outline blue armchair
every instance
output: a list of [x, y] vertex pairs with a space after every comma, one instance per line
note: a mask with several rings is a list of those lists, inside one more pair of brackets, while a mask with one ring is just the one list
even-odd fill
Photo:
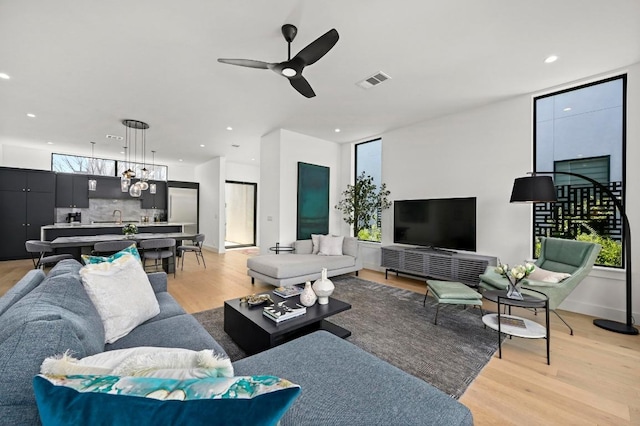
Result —
[[[531, 289], [543, 293], [549, 297], [549, 309], [557, 315], [570, 330], [570, 334], [573, 335], [573, 328], [560, 316], [556, 310], [561, 303], [590, 272], [601, 249], [600, 244], [572, 240], [542, 237], [541, 242], [541, 251], [540, 256], [535, 263], [536, 267], [550, 271], [572, 274], [558, 283], [526, 279], [521, 282], [523, 290]], [[486, 290], [503, 290], [508, 288], [508, 280], [495, 271], [491, 265], [480, 277], [479, 287]]]

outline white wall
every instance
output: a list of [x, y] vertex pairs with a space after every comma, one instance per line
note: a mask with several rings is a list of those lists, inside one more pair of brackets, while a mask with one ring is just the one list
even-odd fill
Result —
[[266, 253], [268, 248], [278, 242], [284, 245], [290, 245], [296, 238], [297, 202], [297, 174], [298, 162], [303, 162], [330, 167], [329, 210], [329, 233], [340, 234], [340, 217], [334, 207], [338, 200], [342, 175], [341, 162], [341, 147], [335, 143], [286, 130], [277, 130], [262, 138], [261, 145], [261, 183], [260, 224], [261, 252]]
[[199, 225], [200, 232], [206, 235], [205, 246], [217, 252], [224, 253], [224, 225], [225, 221], [224, 212], [224, 192], [225, 160], [223, 157], [218, 157], [195, 167], [195, 180], [200, 183]]
[[[478, 253], [498, 256], [505, 263], [517, 263], [531, 257], [531, 223], [532, 209], [530, 205], [510, 204], [509, 200], [513, 179], [522, 176], [532, 169], [532, 99], [537, 94], [530, 94], [393, 131], [383, 135], [383, 177], [394, 200], [407, 199], [474, 196], [478, 199], [477, 246]], [[597, 268], [564, 302], [561, 308], [620, 321], [625, 319], [625, 284], [623, 271]], [[633, 118], [640, 116], [640, 64], [628, 67], [627, 126], [627, 164], [632, 166], [640, 155], [640, 122]], [[627, 190], [627, 211], [632, 227], [640, 225], [640, 195], [636, 189]], [[640, 288], [637, 271], [640, 264], [640, 245], [637, 238], [633, 243], [634, 263], [634, 307], [636, 319], [640, 314]], [[383, 245], [393, 243], [392, 208], [383, 212]], [[627, 181], [630, 189], [640, 178], [640, 168], [627, 167]]]
[[260, 179], [260, 167], [256, 165], [252, 165], [248, 164], [227, 161], [226, 174], [226, 180], [230, 180], [235, 181], [253, 183], [259, 183]]
[[0, 166], [9, 167], [43, 170], [51, 170], [51, 150], [30, 148], [13, 145], [3, 144], [0, 159]]
[[168, 180], [180, 181], [187, 182], [196, 182], [195, 173], [195, 167], [192, 165], [172, 165], [168, 167]]

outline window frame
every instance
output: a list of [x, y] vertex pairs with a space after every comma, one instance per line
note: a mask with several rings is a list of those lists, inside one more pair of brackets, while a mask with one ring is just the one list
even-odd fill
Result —
[[[627, 89], [628, 77], [626, 73], [621, 74], [597, 80], [536, 96], [533, 97], [533, 126], [532, 136], [533, 156], [533, 171], [537, 171], [537, 115], [538, 113], [536, 104], [538, 100], [610, 82], [618, 80], [622, 81], [622, 113], [621, 122], [622, 162], [621, 167], [622, 187], [620, 203], [626, 211], [627, 167]], [[621, 260], [621, 266], [616, 266], [595, 264], [599, 267], [619, 270], [625, 268], [626, 252], [626, 243], [624, 240], [624, 232], [622, 229], [621, 247], [622, 245]], [[536, 258], [536, 250], [535, 219], [535, 212], [532, 212], [531, 231], [531, 244], [533, 257]]]

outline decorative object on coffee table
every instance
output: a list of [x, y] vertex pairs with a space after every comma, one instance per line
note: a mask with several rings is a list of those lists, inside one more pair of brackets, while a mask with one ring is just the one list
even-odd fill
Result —
[[523, 296], [518, 288], [518, 284], [525, 278], [535, 269], [535, 265], [527, 262], [523, 265], [517, 265], [512, 268], [505, 264], [499, 264], [494, 270], [508, 280], [509, 286], [506, 296], [511, 299], [519, 300], [523, 300]]
[[318, 297], [318, 304], [322, 305], [326, 305], [329, 301], [329, 297], [333, 292], [335, 288], [333, 282], [327, 278], [327, 269], [323, 267], [321, 274], [321, 278], [315, 281], [313, 285], [313, 290]]
[[305, 286], [303, 291], [300, 295], [300, 303], [306, 307], [310, 307], [314, 305], [317, 300], [317, 296], [313, 290], [311, 286], [311, 282], [306, 280]]

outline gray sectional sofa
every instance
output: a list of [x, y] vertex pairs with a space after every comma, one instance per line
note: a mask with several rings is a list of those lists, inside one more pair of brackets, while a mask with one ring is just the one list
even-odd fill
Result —
[[293, 243], [294, 252], [290, 254], [271, 254], [252, 257], [247, 260], [248, 275], [252, 277], [252, 283], [257, 279], [276, 286], [289, 286], [320, 279], [322, 269], [327, 267], [327, 276], [330, 277], [353, 272], [357, 272], [363, 268], [362, 259], [359, 255], [359, 247], [357, 237], [344, 237], [342, 249], [343, 254], [339, 256], [326, 256], [314, 254], [312, 240], [298, 240]]
[[[40, 270], [31, 271], [0, 299], [0, 424], [34, 425], [40, 423], [32, 386], [32, 380], [44, 358], [70, 350], [78, 358], [113, 349], [138, 346], [181, 347], [195, 350], [210, 349], [225, 353], [219, 345], [191, 315], [187, 314], [167, 292], [166, 274], [162, 273], [148, 274], [160, 306], [160, 314], [137, 327], [131, 333], [112, 344], [104, 346], [104, 330], [98, 313], [85, 292], [78, 273], [81, 265], [74, 260], [66, 260], [54, 267], [47, 276]], [[470, 410], [427, 383], [408, 374], [345, 341], [321, 330], [269, 350], [234, 362], [235, 375], [275, 375], [286, 378], [301, 386], [302, 394], [281, 420], [281, 425], [373, 425], [380, 424], [425, 425], [472, 425], [473, 421]], [[224, 419], [217, 419], [213, 424], [225, 424]]]

